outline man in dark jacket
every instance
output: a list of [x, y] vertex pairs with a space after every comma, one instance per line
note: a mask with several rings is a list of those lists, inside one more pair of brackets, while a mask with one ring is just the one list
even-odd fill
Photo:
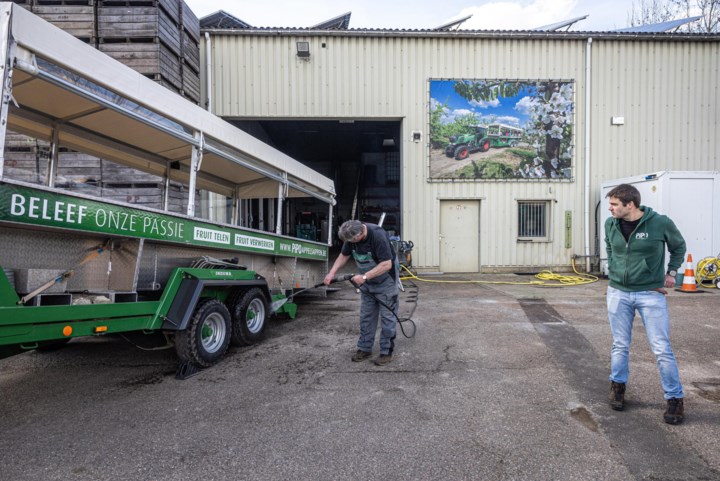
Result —
[[[683, 260], [686, 247], [685, 241], [672, 220], [641, 204], [640, 192], [632, 185], [622, 184], [611, 190], [607, 195], [612, 216], [605, 222], [605, 241], [608, 255], [609, 281], [607, 296], [608, 315], [613, 338], [611, 354], [611, 380], [610, 407], [615, 410], [623, 410], [625, 390], [629, 375], [629, 352], [635, 310], [639, 312], [652, 350], [656, 357], [667, 406], [663, 420], [670, 424], [681, 424], [684, 415], [683, 392], [676, 360], [669, 340], [670, 328], [665, 288], [672, 288], [675, 284], [675, 275]], [[666, 246], [671, 255], [666, 272], [665, 268], [665, 251]]]
[[337, 235], [344, 241], [341, 252], [325, 278], [324, 283], [329, 285], [339, 270], [352, 256], [360, 273], [351, 278], [354, 285], [361, 286], [360, 327], [360, 334], [357, 344], [357, 351], [352, 357], [352, 362], [359, 362], [371, 356], [379, 317], [381, 323], [380, 354], [373, 362], [380, 367], [392, 361], [396, 332], [396, 317], [399, 292], [397, 282], [399, 274], [395, 268], [395, 253], [391, 246], [387, 232], [377, 225], [356, 220], [351, 220], [342, 224]]

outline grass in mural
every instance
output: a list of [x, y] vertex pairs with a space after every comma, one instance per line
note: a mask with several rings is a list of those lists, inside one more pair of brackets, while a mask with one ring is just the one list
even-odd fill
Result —
[[456, 170], [452, 176], [453, 178], [470, 179], [512, 179], [516, 178], [516, 170], [528, 163], [532, 164], [535, 154], [533, 151], [519, 148], [510, 148], [483, 160], [472, 160], [470, 164], [460, 169]]

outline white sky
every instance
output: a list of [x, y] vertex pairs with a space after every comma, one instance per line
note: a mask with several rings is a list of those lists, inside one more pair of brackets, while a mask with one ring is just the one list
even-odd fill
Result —
[[200, 19], [221, 9], [254, 26], [261, 27], [308, 27], [351, 11], [350, 28], [430, 29], [470, 14], [472, 18], [461, 26], [466, 29], [530, 29], [589, 14], [588, 19], [578, 22], [572, 30], [597, 31], [607, 31], [628, 26], [628, 13], [632, 8], [633, 0], [409, 0], [184, 0]]

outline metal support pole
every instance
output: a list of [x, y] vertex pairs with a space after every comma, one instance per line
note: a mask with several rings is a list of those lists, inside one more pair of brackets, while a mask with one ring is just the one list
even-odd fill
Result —
[[592, 74], [591, 70], [592, 38], [588, 38], [586, 45], [585, 96], [585, 135], [584, 190], [584, 253], [586, 257], [586, 272], [590, 272], [591, 267], [590, 250], [590, 228], [591, 206], [591, 197], [590, 193], [591, 185], [590, 164], [591, 151], [590, 146], [591, 124], [590, 126], [591, 118], [590, 112], [591, 108], [591, 84]]
[[262, 231], [265, 230], [265, 220], [264, 211], [265, 213], [264, 206], [264, 201], [261, 197], [261, 199], [258, 199], [258, 229]]
[[[282, 231], [283, 207], [285, 198], [287, 191], [287, 183], [280, 182], [278, 185], [277, 214], [275, 231], [277, 235], [281, 235]], [[287, 179], [287, 173], [283, 174], [284, 179]]]
[[333, 240], [334, 240], [332, 236], [333, 228], [333, 205], [331, 202], [329, 205], [328, 221], [328, 225], [327, 240], [328, 246], [332, 246], [333, 244]]
[[169, 192], [170, 188], [171, 168], [171, 163], [167, 161], [166, 166], [166, 170], [164, 182], [164, 187], [163, 210], [165, 211], [169, 211]]
[[194, 216], [196, 207], [195, 204], [195, 196], [197, 172], [200, 170], [202, 162], [202, 158], [204, 147], [204, 136], [202, 132], [195, 132], [195, 139], [199, 142], [199, 146], [193, 146], [192, 150], [188, 197], [187, 214], [189, 216]]
[[46, 177], [46, 185], [49, 187], [54, 187], [57, 174], [59, 155], [59, 125], [54, 122], [52, 130], [52, 135], [50, 152]]
[[[14, 55], [14, 47], [10, 40], [10, 33], [8, 28], [10, 20], [4, 26], [0, 35], [0, 78], [2, 91], [0, 97], [1, 101], [0, 106], [0, 180], [3, 180], [4, 170], [4, 149], [7, 126], [8, 112], [9, 104], [12, 100], [12, 76], [13, 72], [12, 67]], [[4, 8], [10, 9], [12, 4], [6, 4]]]
[[239, 187], [236, 186], [234, 190], [232, 200], [232, 204], [231, 223], [234, 225], [238, 225], [239, 217], [240, 200], [239, 199]]

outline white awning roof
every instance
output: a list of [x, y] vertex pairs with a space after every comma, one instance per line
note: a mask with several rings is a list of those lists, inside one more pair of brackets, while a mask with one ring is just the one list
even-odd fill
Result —
[[13, 130], [47, 140], [51, 139], [54, 127], [58, 127], [60, 144], [65, 147], [92, 154], [160, 176], [165, 175], [169, 163], [172, 180], [188, 183], [193, 146], [204, 148], [196, 186], [229, 196], [236, 192], [247, 198], [278, 197], [278, 182], [288, 184], [287, 197], [312, 196], [334, 205], [335, 191], [333, 181], [217, 117], [29, 12], [12, 4], [1, 4], [0, 15], [11, 7], [11, 37], [17, 45], [14, 52], [16, 60], [12, 81], [12, 93], [17, 105], [9, 108], [8, 127]]

